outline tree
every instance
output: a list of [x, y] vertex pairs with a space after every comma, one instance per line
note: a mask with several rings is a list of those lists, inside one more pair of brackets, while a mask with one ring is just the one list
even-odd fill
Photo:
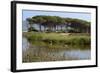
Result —
[[66, 23], [65, 18], [63, 18], [56, 16], [57, 21], [56, 25], [57, 27], [57, 31], [58, 29], [59, 25], [61, 29], [60, 29], [62, 32], [62, 27], [66, 25]]
[[43, 16], [34, 16], [36, 17], [32, 17], [32, 19], [35, 19], [35, 23], [38, 24], [39, 24], [39, 29], [41, 33], [41, 25], [46, 21], [41, 17]]
[[57, 20], [55, 16], [45, 16], [43, 17], [45, 21], [45, 22], [44, 26], [49, 27], [47, 28], [51, 31], [53, 31], [53, 29], [56, 30], [56, 28], [55, 28]]
[[[33, 21], [31, 18], [28, 18], [26, 19], [28, 22], [29, 23], [29, 26], [28, 29], [30, 29], [29, 31], [33, 31], [31, 30], [32, 29]], [[31, 28], [31, 29], [30, 29]]]
[[77, 32], [82, 32], [87, 33], [85, 32], [90, 33], [90, 25], [91, 23], [87, 21], [79, 19], [69, 18], [64, 18], [57, 16], [44, 16], [46, 15], [42, 16], [40, 15], [38, 16], [34, 16], [31, 18], [27, 18], [27, 22], [28, 21], [31, 28], [32, 28], [34, 23], [39, 25], [39, 31], [43, 31], [41, 30], [43, 26], [44, 27], [44, 31], [48, 29], [50, 31], [56, 31], [57, 30], [58, 32], [59, 28], [58, 30], [59, 27], [61, 32], [63, 29], [65, 31], [63, 28], [63, 27], [70, 28], [68, 27], [72, 28], [73, 33], [74, 31]]

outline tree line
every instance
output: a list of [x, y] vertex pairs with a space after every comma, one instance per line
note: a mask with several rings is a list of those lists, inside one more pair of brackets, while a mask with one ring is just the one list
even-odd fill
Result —
[[[47, 16], [43, 15], [45, 16], [40, 15], [38, 16], [34, 16], [30, 18], [25, 19], [27, 20], [29, 25], [28, 30], [29, 31], [36, 31], [43, 32], [41, 31], [47, 32], [45, 31], [54, 32], [58, 32], [56, 31], [65, 32], [71, 32], [86, 33], [90, 33], [90, 28], [91, 22], [89, 22], [85, 20], [80, 19], [68, 18], [64, 18], [57, 16]], [[32, 26], [35, 24], [37, 24], [39, 26], [39, 30], [37, 30]], [[44, 30], [42, 30], [42, 27], [44, 27]]]

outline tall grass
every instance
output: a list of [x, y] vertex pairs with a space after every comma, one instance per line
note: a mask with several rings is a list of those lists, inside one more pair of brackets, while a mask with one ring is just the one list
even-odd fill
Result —
[[37, 41], [41, 41], [48, 44], [54, 44], [63, 45], [67, 44], [72, 45], [90, 45], [91, 41], [91, 40], [90, 36], [84, 35], [80, 36], [82, 35], [74, 35], [76, 34], [72, 35], [62, 35], [59, 33], [46, 33], [32, 32], [26, 32], [22, 35], [25, 36], [30, 42]]

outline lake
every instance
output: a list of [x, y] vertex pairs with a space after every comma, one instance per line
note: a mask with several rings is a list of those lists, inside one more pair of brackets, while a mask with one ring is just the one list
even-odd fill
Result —
[[[82, 45], [81, 47], [79, 46], [76, 47], [74, 44], [74, 46], [72, 45], [68, 46], [70, 45], [65, 45], [65, 46], [61, 45], [53, 45], [47, 44], [43, 45], [45, 44], [41, 42], [36, 41], [38, 42], [31, 43], [24, 37], [23, 36], [22, 43], [22, 59], [24, 63], [31, 62], [41, 62], [52, 61], [56, 61], [71, 60], [87, 60], [91, 59], [91, 50], [89, 46]], [[67, 46], [67, 48], [65, 47], [66, 46]], [[56, 48], [54, 47], [56, 46]]]

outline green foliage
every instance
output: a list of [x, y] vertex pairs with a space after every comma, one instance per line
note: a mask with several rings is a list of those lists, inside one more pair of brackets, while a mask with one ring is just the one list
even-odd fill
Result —
[[31, 18], [29, 18], [25, 19], [30, 23], [28, 24], [32, 24], [33, 22]]
[[58, 33], [40, 33], [36, 32], [38, 33], [35, 32], [31, 33], [24, 33], [27, 35], [25, 35], [28, 39], [30, 42], [35, 41], [41, 41], [45, 43], [52, 44], [66, 45], [64, 44], [68, 45], [66, 44], [73, 44], [76, 45], [74, 44], [79, 45], [86, 45], [90, 44], [91, 40], [90, 42], [91, 39], [90, 36], [84, 35], [80, 36], [82, 35], [62, 35]]
[[37, 32], [39, 31], [34, 28], [35, 27], [30, 27], [29, 29], [28, 27], [28, 32], [34, 31]]
[[[74, 31], [73, 29], [67, 30], [70, 32], [82, 32], [83, 29], [85, 33], [86, 32], [89, 31], [84, 29], [89, 29], [90, 31], [90, 24], [92, 23], [84, 20], [71, 18], [64, 18], [57, 16], [44, 16], [46, 15], [42, 16], [41, 15], [39, 16], [35, 16], [31, 18], [29, 18], [25, 19], [29, 22], [30, 27], [34, 24], [38, 24], [41, 32], [41, 26], [45, 26], [43, 27], [47, 26], [45, 27], [49, 28], [49, 29], [52, 33], [52, 28], [55, 28], [56, 26], [60, 26], [61, 28], [61, 32], [62, 30], [63, 25], [68, 25], [68, 23], [70, 23], [70, 27], [74, 28]], [[57, 29], [55, 29], [55, 30], [56, 30]], [[78, 29], [78, 30], [77, 31], [77, 29]], [[65, 31], [64, 30], [64, 32], [65, 32]]]
[[51, 32], [51, 30], [49, 29], [47, 29], [46, 32]]

